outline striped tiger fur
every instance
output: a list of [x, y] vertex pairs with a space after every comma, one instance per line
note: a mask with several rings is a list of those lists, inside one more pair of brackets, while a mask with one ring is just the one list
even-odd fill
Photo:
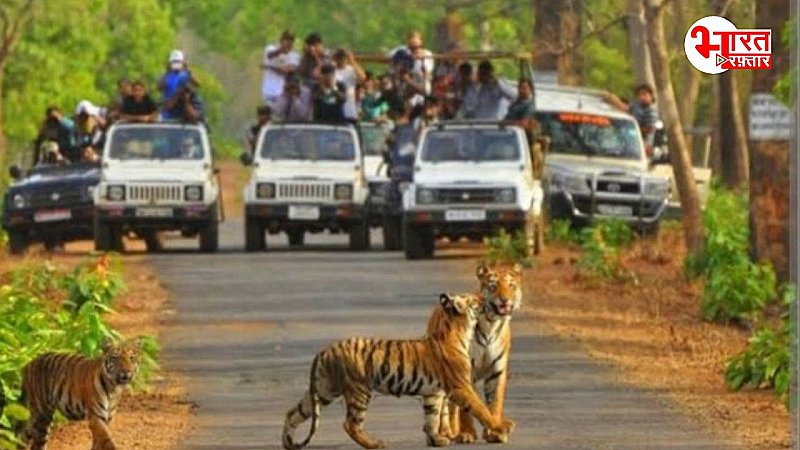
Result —
[[57, 410], [70, 421], [88, 420], [93, 439], [92, 450], [116, 450], [107, 426], [114, 416], [123, 387], [132, 382], [138, 370], [141, 340], [135, 340], [118, 345], [106, 340], [103, 344], [102, 354], [96, 358], [88, 358], [83, 355], [51, 353], [40, 355], [23, 368], [22, 394], [24, 403], [30, 411], [30, 418], [23, 431], [22, 441], [33, 450], [41, 450], [46, 447], [49, 430], [54, 414]]
[[[512, 266], [489, 266], [482, 264], [477, 270], [483, 307], [479, 316], [470, 352], [473, 382], [483, 381], [485, 399], [493, 416], [503, 418], [505, 394], [507, 389], [508, 367], [511, 344], [511, 328], [510, 321], [513, 312], [521, 306], [522, 296], [522, 267], [516, 264]], [[449, 437], [457, 442], [468, 443], [476, 441], [477, 435], [470, 415], [461, 413], [457, 405], [451, 402], [448, 409], [448, 417], [450, 424], [442, 431], [449, 431]], [[498, 434], [484, 428], [483, 438], [488, 442], [501, 443], [507, 442], [508, 434]]]
[[[285, 449], [299, 449], [307, 445], [317, 429], [321, 408], [343, 395], [347, 409], [344, 429], [352, 439], [364, 448], [383, 448], [383, 442], [368, 435], [362, 426], [373, 391], [396, 396], [423, 396], [426, 432], [428, 446], [448, 446], [451, 440], [439, 434], [441, 408], [446, 392], [454, 402], [475, 415], [482, 424], [500, 435], [510, 432], [514, 423], [492, 416], [475, 391], [470, 379], [469, 351], [481, 303], [477, 294], [453, 295], [441, 294], [439, 307], [435, 308], [428, 321], [427, 332], [423, 338], [414, 340], [390, 340], [363, 338], [351, 338], [331, 344], [317, 354], [312, 363], [309, 388], [298, 404], [287, 412], [282, 441]], [[311, 417], [311, 426], [307, 439], [297, 444], [294, 439], [295, 428]]]

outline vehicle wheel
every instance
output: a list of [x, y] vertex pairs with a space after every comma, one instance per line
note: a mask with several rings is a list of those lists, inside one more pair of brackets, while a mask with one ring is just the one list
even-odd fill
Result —
[[383, 221], [383, 231], [384, 250], [391, 251], [400, 250], [403, 248], [402, 241], [402, 230], [400, 218], [395, 216], [386, 216]]
[[151, 231], [146, 233], [142, 237], [145, 242], [146, 248], [149, 253], [153, 253], [158, 252], [162, 250], [162, 246], [158, 235], [156, 231]]
[[28, 238], [26, 234], [20, 231], [8, 231], [9, 243], [9, 250], [12, 255], [19, 255], [23, 254], [26, 250], [29, 244]]
[[298, 247], [303, 246], [305, 233], [304, 230], [291, 230], [287, 232], [290, 247]]
[[427, 226], [418, 226], [406, 224], [403, 229], [403, 241], [405, 257], [410, 260], [433, 258], [434, 250], [434, 241], [433, 230]]
[[366, 219], [354, 224], [349, 228], [349, 249], [355, 251], [363, 251], [369, 249], [370, 245], [370, 228]]
[[245, 250], [248, 252], [252, 252], [263, 251], [266, 247], [266, 239], [264, 227], [257, 219], [247, 218], [245, 221]]
[[117, 240], [113, 229], [111, 225], [104, 223], [96, 218], [94, 222], [94, 236], [95, 250], [105, 252], [112, 251], [117, 244], [116, 239]]
[[62, 247], [63, 247], [63, 245], [58, 239], [50, 238], [46, 238], [43, 243], [46, 251], [49, 252], [53, 252], [57, 250]]
[[219, 220], [216, 211], [217, 211], [216, 207], [211, 207], [212, 217], [208, 224], [200, 231], [199, 240], [200, 251], [204, 253], [216, 253], [219, 247]]

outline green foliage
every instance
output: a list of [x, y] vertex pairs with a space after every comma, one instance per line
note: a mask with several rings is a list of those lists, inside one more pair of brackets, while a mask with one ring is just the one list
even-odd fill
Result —
[[[0, 448], [13, 448], [14, 439], [12, 431], [19, 422], [24, 421], [27, 413], [20, 403], [21, 369], [38, 355], [47, 352], [73, 352], [96, 357], [101, 351], [103, 341], [108, 338], [118, 341], [123, 338], [105, 322], [105, 318], [112, 310], [113, 300], [123, 289], [121, 277], [107, 257], [102, 255], [97, 262], [86, 262], [69, 273], [60, 271], [46, 263], [21, 267], [9, 274], [7, 283], [0, 286], [0, 357], [0, 400], [5, 399], [5, 404], [0, 413]], [[152, 337], [144, 337], [140, 371], [136, 381], [136, 387], [145, 387], [157, 366], [158, 344]]]
[[[793, 92], [791, 87], [798, 85], [798, 75], [796, 67], [792, 67], [787, 73], [783, 74], [774, 87], [773, 90], [774, 95], [787, 106], [791, 107], [794, 103]], [[796, 22], [792, 20], [788, 20], [785, 25], [781, 37], [784, 44], [787, 48], [792, 48], [797, 42], [795, 27], [796, 27]]]
[[484, 238], [484, 245], [487, 249], [486, 259], [491, 263], [517, 263], [525, 267], [531, 267], [533, 264], [530, 258], [531, 252], [527, 237], [523, 231], [518, 231], [512, 234], [501, 228], [494, 236]]
[[726, 365], [725, 380], [730, 389], [739, 390], [747, 386], [754, 388], [772, 388], [777, 396], [785, 400], [787, 408], [789, 407], [789, 392], [791, 381], [791, 361], [790, 346], [793, 344], [790, 309], [795, 297], [795, 289], [786, 289], [783, 298], [784, 312], [779, 326], [775, 327], [768, 325], [763, 326], [749, 338], [747, 348], [729, 359]]
[[4, 251], [8, 244], [9, 237], [6, 231], [2, 229], [0, 229], [0, 252]]
[[622, 266], [622, 250], [630, 244], [634, 238], [633, 230], [624, 222], [619, 220], [604, 220], [596, 223], [590, 227], [584, 228], [580, 233], [578, 239], [582, 250], [582, 254], [578, 261], [578, 268], [587, 274], [604, 278], [624, 279], [626, 273]]
[[773, 268], [767, 264], [754, 263], [750, 260], [749, 251], [748, 201], [746, 195], [732, 192], [720, 187], [715, 187], [711, 190], [704, 214], [704, 221], [707, 233], [703, 249], [699, 257], [688, 258], [685, 264], [687, 275], [691, 277], [703, 276], [706, 280], [701, 306], [703, 315], [707, 320], [722, 321], [734, 321], [753, 320], [767, 304], [778, 297], [776, 277]]
[[562, 244], [579, 243], [579, 235], [572, 226], [570, 219], [556, 219], [558, 220], [553, 220], [548, 224], [547, 233], [547, 239], [552, 242]]

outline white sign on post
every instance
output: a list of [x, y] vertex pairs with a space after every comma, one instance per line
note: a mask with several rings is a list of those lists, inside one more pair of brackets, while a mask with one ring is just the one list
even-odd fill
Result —
[[790, 140], [793, 126], [791, 111], [771, 94], [767, 93], [755, 93], [750, 96], [749, 111], [749, 136], [750, 140]]

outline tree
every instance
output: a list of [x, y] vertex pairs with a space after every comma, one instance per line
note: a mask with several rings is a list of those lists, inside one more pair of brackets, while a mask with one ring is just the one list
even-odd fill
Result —
[[532, 0], [532, 6], [535, 18], [534, 31], [534, 67], [539, 70], [557, 71], [560, 83], [568, 85], [582, 85], [583, 73], [583, 60], [580, 48], [576, 47], [581, 37], [581, 18], [584, 7], [582, 0], [563, 0], [556, 2], [548, 0]]
[[626, 22], [628, 34], [628, 42], [630, 50], [630, 54], [636, 81], [637, 84], [648, 84], [652, 86], [655, 84], [647, 41], [646, 39], [647, 29], [645, 21], [643, 4], [641, 0], [628, 0], [626, 11], [627, 17]]
[[0, 5], [0, 163], [3, 163], [5, 152], [5, 143], [4, 126], [2, 106], [4, 98], [4, 89], [5, 71], [11, 55], [24, 32], [32, 19], [35, 4], [35, 0], [4, 0]]
[[704, 229], [700, 211], [699, 199], [692, 168], [692, 162], [684, 134], [670, 73], [670, 65], [664, 28], [663, 17], [664, 2], [660, 0], [644, 0], [645, 15], [649, 31], [647, 39], [661, 110], [670, 142], [670, 157], [680, 198], [686, 245], [690, 254], [697, 255], [702, 250], [704, 239]]
[[[750, 142], [750, 232], [752, 257], [757, 260], [767, 260], [772, 263], [779, 278], [785, 281], [789, 279], [789, 203], [791, 192], [789, 169], [790, 146], [787, 141], [766, 140]], [[789, 43], [781, 40], [779, 34], [789, 19], [789, 0], [761, 0], [756, 3], [756, 28], [772, 29], [772, 70], [758, 70], [753, 72], [752, 93], [771, 93], [781, 77], [789, 72]]]

